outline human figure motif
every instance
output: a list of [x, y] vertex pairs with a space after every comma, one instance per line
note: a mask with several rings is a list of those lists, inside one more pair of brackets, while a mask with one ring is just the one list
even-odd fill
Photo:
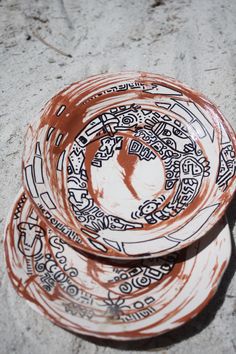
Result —
[[17, 227], [19, 232], [18, 247], [21, 253], [26, 256], [33, 257], [40, 253], [42, 249], [42, 242], [41, 238], [45, 236], [45, 232], [40, 226], [33, 224], [25, 222], [21, 222]]

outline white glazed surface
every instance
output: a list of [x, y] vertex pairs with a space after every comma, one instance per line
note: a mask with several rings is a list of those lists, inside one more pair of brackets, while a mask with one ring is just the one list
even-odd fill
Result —
[[[12, 1], [1, 0], [0, 20], [2, 48], [0, 52], [1, 62], [2, 98], [0, 153], [2, 163], [0, 176], [1, 202], [0, 219], [2, 236], [7, 213], [21, 186], [21, 162], [24, 133], [33, 116], [37, 118], [43, 103], [63, 87], [79, 79], [101, 72], [115, 72], [123, 70], [145, 70], [175, 77], [205, 94], [209, 99], [214, 100], [235, 129], [235, 49], [235, 21], [236, 3], [230, 0], [182, 1], [164, 1], [163, 5], [152, 7], [153, 1], [129, 1], [124, 8], [124, 1], [105, 1], [78, 1], [64, 0], [65, 8], [74, 28], [71, 29], [59, 1]], [[189, 354], [190, 347], [193, 354], [208, 353], [235, 353], [235, 304], [236, 282], [233, 276], [235, 260], [234, 256], [226, 273], [219, 291], [213, 301], [201, 315], [182, 329], [167, 336], [132, 346], [120, 345], [119, 349], [111, 348], [111, 343], [92, 343], [61, 329], [34, 312], [23, 299], [19, 298], [10, 283], [7, 275], [3, 254], [3, 247], [0, 247], [0, 313], [0, 332], [1, 352], [5, 354], [10, 352], [40, 354], [86, 353], [91, 354], [146, 353], [150, 348], [163, 354]], [[38, 28], [42, 38], [72, 54], [73, 58], [64, 57], [46, 46], [31, 33]], [[228, 208], [232, 231], [236, 204]], [[37, 14], [45, 23], [31, 17]], [[26, 40], [26, 34], [31, 35], [31, 40]]]
[[232, 197], [236, 183], [236, 141], [234, 132], [217, 108], [202, 95], [190, 89], [175, 80], [144, 72], [126, 72], [115, 74], [98, 75], [73, 84], [50, 99], [43, 111], [40, 119], [30, 126], [27, 133], [23, 158], [23, 181], [29, 196], [50, 226], [59, 232], [64, 239], [75, 247], [104, 257], [121, 258], [140, 258], [163, 255], [185, 247], [205, 234], [220, 218]]
[[209, 301], [216, 291], [229, 260], [231, 252], [231, 243], [228, 225], [222, 222], [204, 237], [181, 252], [176, 252], [166, 256], [121, 265], [116, 262], [109, 264], [102, 262], [98, 259], [89, 258], [79, 253], [66, 244], [51, 230], [46, 228], [45, 223], [39, 218], [26, 195], [21, 191], [13, 208], [6, 231], [5, 244], [5, 252], [9, 276], [17, 292], [28, 301], [31, 306], [60, 326], [75, 332], [100, 337], [112, 339], [132, 340], [159, 335], [183, 324], [198, 314]]

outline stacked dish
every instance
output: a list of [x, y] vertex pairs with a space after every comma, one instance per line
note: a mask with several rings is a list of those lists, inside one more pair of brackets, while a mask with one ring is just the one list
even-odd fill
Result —
[[74, 84], [59, 93], [48, 102], [39, 120], [30, 125], [27, 133], [23, 158], [23, 186], [12, 209], [5, 232], [5, 252], [9, 276], [18, 293], [30, 302], [31, 306], [57, 324], [71, 331], [99, 337], [128, 340], [158, 335], [179, 326], [198, 314], [215, 293], [230, 257], [231, 245], [228, 225], [222, 217], [235, 189], [236, 141], [234, 132], [217, 108], [204, 97], [176, 81], [158, 75], [139, 72], [95, 76]]

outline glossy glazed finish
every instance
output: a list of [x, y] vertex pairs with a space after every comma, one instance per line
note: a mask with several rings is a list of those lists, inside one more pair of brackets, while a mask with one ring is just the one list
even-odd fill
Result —
[[94, 336], [114, 339], [131, 340], [158, 335], [181, 325], [197, 315], [208, 302], [214, 294], [229, 260], [231, 251], [231, 243], [228, 225], [223, 222], [217, 223], [219, 227], [184, 250], [163, 257], [129, 262], [108, 261], [107, 259], [88, 257], [70, 247], [51, 230], [47, 228], [46, 224], [37, 214], [25, 193], [21, 190], [8, 221], [4, 245], [8, 272], [10, 278], [18, 294], [25, 298], [33, 308], [58, 325], [75, 332]]
[[24, 185], [31, 199], [49, 225], [66, 241], [77, 248], [100, 256], [126, 259], [159, 256], [181, 249], [201, 237], [213, 226], [222, 215], [233, 194], [235, 187], [235, 134], [215, 106], [200, 94], [173, 80], [156, 75], [143, 72], [100, 75], [92, 77], [74, 84], [62, 91], [48, 102], [42, 114], [39, 122], [30, 126], [27, 134], [23, 164]]

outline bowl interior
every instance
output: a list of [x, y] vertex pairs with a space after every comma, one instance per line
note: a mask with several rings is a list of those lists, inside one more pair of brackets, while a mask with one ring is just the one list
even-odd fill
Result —
[[167, 253], [184, 247], [203, 235], [221, 216], [232, 195], [235, 185], [235, 136], [230, 127], [216, 107], [204, 97], [176, 81], [152, 74], [142, 73], [125, 73], [121, 74], [96, 76], [72, 85], [50, 100], [45, 108], [40, 120], [28, 130], [23, 166], [24, 183], [31, 199], [52, 227], [58, 230], [65, 239], [76, 247], [102, 256], [124, 258], [148, 257]]

